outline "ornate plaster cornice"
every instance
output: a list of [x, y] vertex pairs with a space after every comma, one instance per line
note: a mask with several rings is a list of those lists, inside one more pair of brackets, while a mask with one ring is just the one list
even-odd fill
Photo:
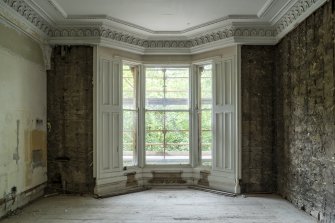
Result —
[[33, 26], [38, 29], [47, 41], [52, 44], [102, 44], [106, 46], [125, 49], [126, 50], [143, 54], [148, 53], [156, 54], [160, 53], [181, 54], [202, 52], [210, 49], [217, 48], [236, 43], [243, 44], [275, 44], [297, 24], [303, 20], [315, 10], [327, 1], [325, 0], [290, 0], [297, 2], [284, 13], [280, 12], [284, 15], [273, 24], [250, 22], [241, 23], [227, 22], [225, 26], [205, 33], [200, 33], [189, 37], [185, 36], [181, 38], [155, 39], [151, 39], [111, 27], [107, 26], [102, 23], [90, 24], [84, 23], [77, 25], [51, 25], [28, 4], [22, 0], [0, 0], [1, 6], [14, 11], [18, 17], [27, 21]]
[[21, 16], [23, 17], [33, 25], [44, 33], [47, 34], [52, 28], [49, 23], [44, 20], [39, 14], [28, 5], [25, 1], [21, 0], [0, 0], [13, 10]]
[[305, 19], [312, 13], [326, 2], [328, 0], [298, 0], [274, 25], [275, 28], [277, 33], [277, 38], [280, 39], [284, 36]]
[[[273, 42], [276, 32], [272, 28], [264, 27], [242, 27], [228, 26], [214, 32], [204, 34], [192, 39], [180, 40], [149, 40], [136, 37], [127, 33], [120, 32], [103, 26], [94, 26], [90, 27], [82, 27], [60, 28], [53, 29], [49, 34], [50, 39], [54, 43], [63, 39], [66, 41], [66, 44], [75, 44], [80, 39], [84, 40], [88, 39], [92, 40], [92, 38], [98, 40], [99, 38], [103, 38], [106, 44], [110, 39], [112, 47], [117, 42], [122, 42], [123, 45], [134, 46], [138, 47], [143, 50], [138, 53], [143, 53], [147, 51], [154, 52], [149, 49], [161, 49], [163, 53], [167, 48], [170, 53], [177, 52], [180, 48], [184, 54], [186, 49], [191, 49], [195, 47], [204, 46], [210, 43], [216, 42], [236, 37], [243, 37], [247, 39], [269, 39]], [[175, 51], [170, 50], [175, 48]]]

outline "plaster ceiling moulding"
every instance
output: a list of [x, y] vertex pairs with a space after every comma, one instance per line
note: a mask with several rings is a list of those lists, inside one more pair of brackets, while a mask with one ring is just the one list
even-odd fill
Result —
[[299, 1], [295, 3], [293, 7], [290, 8], [281, 18], [274, 26], [276, 30], [277, 34], [277, 38], [280, 39], [284, 36], [294, 28], [302, 21], [305, 19], [312, 13], [317, 9], [323, 5], [328, 0], [299, 0]]
[[149, 39], [135, 33], [128, 33], [103, 24], [95, 24], [83, 23], [77, 26], [69, 24], [56, 27], [51, 25], [45, 20], [32, 8], [24, 0], [0, 0], [3, 6], [10, 8], [20, 15], [31, 24], [50, 36], [49, 40], [53, 43], [72, 43], [74, 44], [79, 43], [98, 44], [103, 41], [104, 43], [111, 42], [110, 46], [126, 46], [127, 49], [133, 49], [139, 52], [157, 52], [162, 49], [162, 52], [188, 52], [186, 51], [194, 52], [205, 49], [209, 50], [214, 47], [222, 47], [227, 46], [221, 44], [230, 44], [235, 41], [235, 43], [246, 44], [254, 39], [253, 43], [267, 44], [271, 42], [277, 37], [277, 40], [291, 30], [293, 26], [304, 19], [315, 10], [327, 1], [325, 0], [299, 0], [287, 11], [277, 23], [271, 26], [263, 22], [231, 22], [230, 25], [195, 35], [191, 37], [185, 37], [171, 36], [166, 39], [157, 38]]
[[122, 20], [110, 16], [102, 15], [68, 15], [62, 23], [69, 25], [74, 24], [79, 22], [84, 24], [94, 21], [103, 23], [104, 25], [112, 27], [112, 28], [121, 30], [125, 32], [140, 34], [143, 38], [152, 39], [156, 38], [159, 39], [172, 37], [175, 38], [186, 38], [184, 37], [192, 38], [192, 35], [200, 35], [198, 34], [205, 31], [207, 32], [210, 30], [221, 28], [229, 24], [233, 21], [249, 21], [257, 22], [258, 17], [255, 15], [231, 15], [217, 19], [204, 23], [194, 26], [188, 28], [180, 31], [156, 31]]
[[49, 5], [53, 7], [53, 9], [56, 9], [54, 10], [65, 19], [69, 17], [68, 16], [64, 9], [56, 2], [58, 1], [52, 0], [48, 0]]
[[189, 33], [193, 31], [197, 32], [203, 28], [205, 28], [208, 30], [212, 30], [221, 27], [221, 28], [230, 24], [234, 21], [252, 21], [254, 22], [258, 20], [258, 17], [255, 15], [229, 15], [225, 17], [224, 17], [214, 20], [195, 26], [188, 28], [182, 31], [183, 34]]
[[191, 42], [186, 40], [148, 40], [140, 38], [124, 33], [114, 30], [102, 27], [83, 27], [79, 28], [55, 29], [51, 33], [51, 38], [57, 38], [66, 37], [64, 38], [72, 37], [76, 37], [87, 38], [94, 37], [105, 38], [105, 40], [109, 39], [111, 40], [125, 43], [146, 48], [187, 48], [191, 46]]
[[147, 48], [187, 48], [212, 42], [224, 39], [235, 36], [259, 37], [273, 37], [275, 32], [271, 28], [265, 29], [266, 28], [234, 27], [228, 27], [225, 29], [204, 35], [188, 40], [148, 40], [140, 38], [124, 33], [114, 30], [102, 27], [82, 27], [78, 28], [54, 29], [51, 36], [59, 38], [60, 37], [101, 37], [130, 44], [141, 46]]
[[24, 1], [22, 0], [0, 0], [2, 1], [13, 10], [23, 17], [33, 25], [43, 32], [43, 33], [48, 34], [51, 29], [50, 24], [47, 22], [36, 12]]
[[25, 0], [26, 4], [27, 4], [40, 16], [50, 25], [48, 26], [55, 26], [56, 24], [52, 17], [48, 13], [43, 7], [38, 4], [35, 3], [35, 0]]
[[[183, 30], [177, 31], [157, 31], [153, 30], [134, 24], [108, 16], [105, 18], [109, 21], [112, 21], [120, 25], [120, 24], [124, 26], [123, 27], [119, 26], [122, 28], [126, 31], [136, 29], [137, 32], [141, 32], [145, 35], [150, 36], [150, 35], [154, 37], [151, 38], [159, 38], [160, 34], [162, 36], [175, 36], [173, 37], [181, 36], [185, 36], [189, 37], [194, 34], [206, 31], [224, 27], [232, 21], [241, 20], [247, 20], [252, 21], [250, 20], [256, 21], [257, 17], [258, 16], [252, 15], [231, 15], [224, 17], [207, 22], [197, 25], [188, 28]], [[85, 16], [82, 18], [85, 19]], [[79, 17], [75, 17], [73, 18], [77, 18]], [[100, 17], [101, 18], [104, 16]]]
[[287, 0], [283, 1], [279, 0], [268, 0], [261, 10], [257, 13], [258, 17], [262, 20], [269, 22], [272, 25], [276, 23], [281, 17], [282, 16], [299, 0]]
[[270, 10], [275, 4], [276, 0], [268, 0], [258, 12], [257, 15], [260, 18], [266, 17], [269, 13], [270, 15], [270, 11], [272, 10]]
[[66, 20], [68, 21], [66, 22], [77, 21], [91, 21], [89, 20], [98, 21], [104, 21], [106, 25], [109, 25], [114, 27], [118, 27], [122, 29], [129, 30], [134, 30], [149, 34], [155, 34], [155, 31], [154, 31], [138, 25], [124, 21], [110, 16], [104, 15], [69, 15]]

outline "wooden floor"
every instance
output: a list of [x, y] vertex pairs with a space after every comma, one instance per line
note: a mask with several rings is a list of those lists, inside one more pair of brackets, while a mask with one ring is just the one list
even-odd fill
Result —
[[316, 220], [279, 197], [271, 195], [249, 196], [245, 197], [239, 196], [234, 198], [205, 192], [188, 189], [155, 189], [147, 191], [125, 195], [102, 199], [95, 199], [90, 197], [70, 196], [59, 196], [43, 198], [24, 208], [17, 214], [1, 221], [1, 223], [77, 223], [81, 222], [90, 223], [120, 223], [134, 222], [152, 223], [150, 222], [161, 223], [181, 222], [190, 223], [196, 222], [217, 223], [244, 223], [248, 222], [263, 223], [305, 223], [316, 222]]

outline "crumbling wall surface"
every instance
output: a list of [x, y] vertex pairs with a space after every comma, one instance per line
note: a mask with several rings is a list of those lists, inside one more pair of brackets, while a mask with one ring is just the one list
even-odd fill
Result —
[[0, 25], [0, 217], [9, 213], [43, 195], [46, 182], [47, 163], [46, 154], [46, 74], [43, 57], [43, 53], [38, 43], [32, 39], [5, 22], [1, 20]]
[[324, 222], [335, 222], [335, 112], [334, 43], [334, 1], [330, 1], [305, 20], [293, 31], [289, 34], [277, 45], [275, 82], [276, 86], [275, 95], [276, 139], [275, 143], [277, 150], [276, 155], [278, 163], [278, 192], [297, 206]]
[[58, 46], [53, 48], [51, 69], [48, 73], [47, 80], [47, 113], [49, 129], [48, 130], [48, 188], [51, 190], [60, 190], [65, 192], [82, 193], [92, 192], [93, 188], [93, 87], [92, 83], [93, 73], [93, 48], [88, 46], [76, 46], [66, 47]]
[[273, 85], [274, 60], [273, 56], [274, 46], [242, 46], [241, 53], [242, 62], [241, 67], [242, 106], [242, 185], [242, 192], [271, 192], [275, 191], [275, 177], [273, 151], [274, 136], [273, 133], [273, 93], [272, 95]]

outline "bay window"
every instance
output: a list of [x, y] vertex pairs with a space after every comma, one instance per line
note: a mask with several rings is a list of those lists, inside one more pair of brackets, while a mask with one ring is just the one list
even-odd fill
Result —
[[[158, 176], [179, 176], [186, 185], [197, 185], [201, 177], [201, 171], [206, 170], [208, 178], [209, 187], [232, 192], [239, 192], [240, 166], [240, 104], [239, 61], [237, 57], [240, 52], [238, 47], [233, 47], [225, 51], [226, 55], [212, 58], [210, 62], [202, 62], [186, 65], [148, 65], [135, 62], [122, 61], [122, 57], [111, 55], [109, 51], [99, 48], [96, 52], [96, 74], [94, 82], [95, 90], [95, 132], [94, 136], [95, 148], [95, 161], [96, 193], [106, 194], [130, 189], [128, 181], [138, 180], [138, 187], [156, 184], [152, 179]], [[171, 183], [178, 183], [172, 179]]]

